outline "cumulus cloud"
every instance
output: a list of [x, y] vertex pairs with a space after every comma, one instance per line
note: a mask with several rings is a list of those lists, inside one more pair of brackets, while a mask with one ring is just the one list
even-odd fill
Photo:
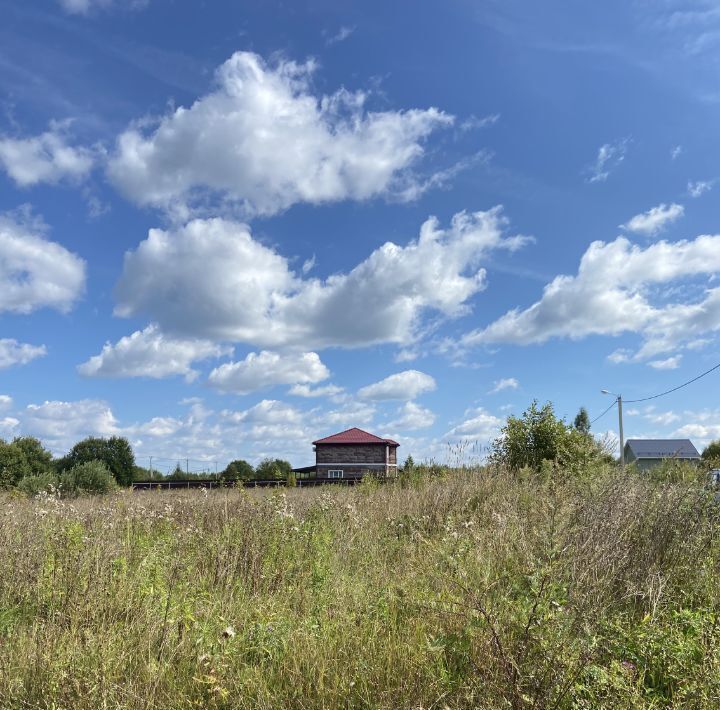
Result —
[[404, 404], [398, 411], [399, 418], [389, 424], [388, 427], [400, 430], [415, 430], [432, 426], [435, 421], [435, 414], [430, 410], [421, 406], [414, 402], [410, 401]]
[[249, 214], [272, 214], [301, 201], [316, 204], [348, 199], [362, 200], [384, 194], [399, 194], [415, 181], [409, 169], [424, 155], [423, 142], [434, 130], [451, 124], [454, 118], [436, 109], [374, 112], [366, 109], [367, 95], [342, 89], [328, 96], [314, 95], [310, 81], [317, 66], [311, 61], [301, 64], [283, 59], [271, 67], [254, 53], [237, 52], [216, 71], [216, 88], [188, 108], [182, 107], [161, 119], [155, 129], [147, 133], [139, 124], [121, 134], [109, 165], [109, 176], [116, 186], [137, 203], [181, 210], [206, 203], [213, 196], [244, 207]]
[[408, 370], [391, 375], [380, 381], [364, 387], [358, 391], [358, 396], [362, 399], [374, 401], [395, 400], [412, 400], [424, 393], [436, 390], [436, 383], [433, 377], [425, 373], [415, 370]]
[[645, 234], [651, 236], [656, 234], [663, 229], [669, 224], [680, 218], [684, 213], [684, 206], [675, 203], [668, 205], [663, 203], [643, 213], [636, 215], [621, 227], [628, 231]]
[[649, 366], [659, 370], [666, 370], [677, 369], [680, 365], [682, 359], [682, 355], [676, 355], [667, 358], [659, 360], [655, 360], [648, 362]]
[[0, 369], [7, 368], [16, 365], [23, 365], [39, 357], [45, 356], [47, 352], [45, 345], [36, 346], [24, 343], [21, 343], [14, 339], [8, 339], [4, 338], [0, 340]]
[[498, 393], [504, 390], [513, 389], [519, 389], [519, 381], [515, 378], [502, 378], [494, 383], [494, 387], [490, 390], [490, 394]]
[[29, 404], [18, 416], [21, 422], [23, 433], [41, 438], [54, 451], [68, 450], [75, 442], [87, 436], [111, 436], [120, 433], [119, 425], [108, 404], [102, 401], [86, 399], [73, 402], [61, 401], [47, 401], [42, 404]]
[[137, 331], [120, 339], [116, 344], [106, 343], [100, 354], [92, 357], [77, 368], [80, 374], [87, 377], [104, 377], [108, 378], [131, 377], [146, 377], [158, 379], [176, 375], [184, 375], [189, 382], [199, 374], [191, 367], [194, 362], [231, 353], [233, 348], [222, 347], [207, 340], [195, 339], [178, 339], [166, 336], [154, 324], [141, 331]]
[[295, 384], [288, 392], [288, 394], [305, 398], [328, 397], [335, 397], [343, 392], [343, 388], [332, 384], [313, 388], [306, 384]]
[[[419, 238], [402, 247], [388, 241], [348, 273], [335, 274], [324, 280], [307, 278], [290, 270], [288, 259], [253, 238], [247, 225], [220, 219], [195, 220], [176, 230], [153, 229], [135, 251], [126, 254], [123, 273], [116, 289], [118, 316], [146, 315], [168, 333], [233, 342], [244, 342], [265, 348], [298, 347], [317, 349], [330, 346], [357, 347], [380, 343], [410, 343], [419, 335], [423, 314], [432, 311], [447, 318], [468, 313], [467, 300], [485, 288], [485, 271], [480, 265], [484, 256], [496, 249], [517, 250], [528, 240], [524, 236], [504, 237], [505, 220], [498, 208], [485, 212], [455, 214], [448, 229], [442, 229], [435, 218], [428, 219], [421, 227]], [[192, 289], [177, 289], [177, 283], [193, 283]]]
[[624, 161], [629, 145], [629, 139], [625, 138], [611, 143], [604, 144], [599, 148], [597, 157], [594, 163], [588, 170], [589, 173], [588, 182], [593, 183], [606, 181], [612, 171], [616, 168]]
[[5, 410], [10, 408], [13, 404], [13, 400], [11, 396], [7, 395], [0, 395], [0, 410]]
[[225, 363], [214, 369], [208, 377], [209, 384], [220, 391], [244, 395], [258, 390], [277, 385], [303, 385], [314, 384], [330, 377], [330, 371], [321, 361], [319, 356], [314, 352], [282, 354], [268, 351], [257, 353], [249, 353], [244, 360], [237, 362]]
[[582, 338], [589, 335], [618, 335], [624, 332], [641, 333], [645, 341], [636, 355], [620, 350], [610, 357], [615, 361], [649, 358], [674, 349], [683, 343], [693, 343], [699, 336], [720, 330], [720, 288], [707, 289], [699, 301], [687, 303], [672, 303], [663, 298], [662, 285], [702, 276], [712, 276], [720, 271], [720, 236], [702, 235], [695, 239], [672, 242], [661, 241], [643, 248], [621, 237], [612, 242], [593, 242], [583, 256], [576, 276], [559, 276], [546, 286], [541, 299], [525, 310], [513, 309], [485, 328], [468, 333], [461, 341], [466, 346], [485, 343], [510, 343], [521, 344], [540, 343], [554, 337]]
[[67, 143], [66, 124], [54, 124], [50, 130], [40, 135], [27, 138], [0, 137], [0, 164], [18, 186], [27, 187], [40, 183], [56, 183], [64, 179], [78, 181], [85, 177], [93, 168], [95, 156], [92, 150], [81, 147], [73, 147]]
[[465, 441], [477, 441], [484, 444], [496, 438], [505, 422], [504, 420], [488, 412], [484, 408], [480, 407], [465, 412], [465, 419], [460, 423], [454, 427], [445, 435], [445, 439], [452, 442]]
[[0, 216], [0, 311], [26, 314], [43, 307], [50, 307], [67, 313], [85, 289], [85, 262], [59, 244], [43, 237], [41, 226], [35, 221], [17, 222], [9, 216]]

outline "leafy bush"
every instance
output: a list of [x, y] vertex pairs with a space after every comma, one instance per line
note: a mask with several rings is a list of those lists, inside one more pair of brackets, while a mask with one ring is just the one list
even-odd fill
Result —
[[79, 464], [94, 461], [102, 461], [113, 476], [119, 485], [128, 486], [132, 483], [135, 466], [134, 455], [127, 439], [123, 437], [111, 437], [107, 439], [94, 437], [89, 437], [76, 444], [62, 461], [64, 469], [70, 469]]
[[581, 472], [587, 472], [590, 464], [600, 461], [603, 457], [602, 448], [589, 433], [569, 426], [555, 415], [552, 403], [548, 402], [540, 408], [535, 400], [521, 417], [510, 416], [501, 431], [501, 435], [492, 443], [490, 460], [493, 464], [505, 466], [513, 471], [528, 469], [537, 473], [546, 473], [552, 470], [560, 471], [567, 475], [576, 475]]
[[116, 483], [114, 477], [102, 461], [95, 460], [78, 464], [62, 474], [60, 478], [61, 491], [66, 495], [76, 495], [84, 493], [95, 494], [102, 494], [110, 492], [115, 489]]
[[52, 472], [45, 472], [47, 473], [34, 474], [23, 477], [16, 486], [22, 492], [30, 496], [34, 496], [41, 492], [48, 491], [52, 488], [57, 488], [59, 484], [57, 476]]

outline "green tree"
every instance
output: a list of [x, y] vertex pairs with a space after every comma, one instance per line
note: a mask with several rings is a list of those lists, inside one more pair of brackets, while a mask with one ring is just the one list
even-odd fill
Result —
[[580, 471], [593, 461], [599, 460], [602, 454], [601, 448], [591, 436], [569, 426], [555, 415], [553, 405], [549, 402], [539, 408], [537, 401], [534, 401], [521, 417], [510, 416], [497, 439], [493, 443], [491, 449], [491, 462], [502, 464], [513, 470], [528, 468], [538, 472], [547, 469], [548, 465], [564, 469], [571, 473]]
[[587, 411], [585, 407], [581, 407], [579, 411], [574, 420], [574, 424], [573, 425], [576, 430], [584, 434], [589, 435], [591, 427], [590, 419]]
[[0, 440], [0, 488], [8, 488], [16, 486], [22, 478], [32, 474], [32, 469], [22, 448], [14, 443], [10, 444]]
[[411, 455], [408, 455], [403, 465], [403, 471], [407, 472], [411, 472], [414, 470], [415, 466], [414, 461]]
[[286, 478], [292, 472], [292, 467], [290, 463], [281, 459], [274, 459], [266, 458], [258, 465], [255, 471], [255, 478], [262, 480], [281, 479]]
[[63, 469], [71, 468], [79, 464], [94, 461], [102, 461], [120, 486], [128, 486], [132, 483], [135, 466], [134, 454], [127, 439], [123, 437], [112, 437], [108, 438], [88, 437], [75, 445], [63, 460]]
[[702, 452], [701, 457], [704, 461], [720, 461], [720, 440], [717, 440], [710, 443]]
[[230, 479], [247, 480], [252, 479], [255, 473], [255, 470], [251, 464], [244, 460], [234, 460], [222, 471], [221, 476], [224, 479]]
[[51, 453], [43, 447], [42, 443], [37, 438], [28, 436], [14, 438], [12, 444], [19, 447], [24, 453], [31, 470], [31, 475], [41, 475], [49, 473], [53, 470], [53, 458]]

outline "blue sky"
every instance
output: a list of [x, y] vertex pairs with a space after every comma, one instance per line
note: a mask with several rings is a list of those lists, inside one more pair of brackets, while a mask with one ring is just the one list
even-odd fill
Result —
[[[550, 3], [517, 2], [207, 2], [91, 0], [0, 1], [0, 436], [37, 435], [59, 454], [84, 435], [128, 435], [141, 462], [171, 467], [178, 458], [192, 458], [196, 469], [241, 457], [256, 462], [269, 454], [308, 464], [313, 439], [354, 425], [399, 439], [402, 457], [445, 459], [459, 448], [471, 455], [493, 438], [509, 413], [520, 413], [533, 399], [554, 401], [558, 413], [571, 419], [582, 405], [595, 417], [610, 403], [601, 387], [638, 399], [672, 387], [720, 362], [720, 213], [717, 207], [720, 97], [716, 80], [720, 55], [720, 4], [710, 0]], [[627, 436], [689, 436], [699, 447], [720, 436], [717, 376], [626, 412]], [[598, 435], [615, 429], [610, 412], [593, 427]]]

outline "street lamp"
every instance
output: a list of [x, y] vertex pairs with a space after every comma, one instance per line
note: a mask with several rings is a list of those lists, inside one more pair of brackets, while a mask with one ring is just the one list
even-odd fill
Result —
[[623, 469], [625, 464], [624, 447], [623, 422], [622, 407], [622, 395], [616, 394], [604, 389], [600, 391], [603, 394], [614, 396], [618, 404], [619, 427], [620, 449], [620, 464]]

